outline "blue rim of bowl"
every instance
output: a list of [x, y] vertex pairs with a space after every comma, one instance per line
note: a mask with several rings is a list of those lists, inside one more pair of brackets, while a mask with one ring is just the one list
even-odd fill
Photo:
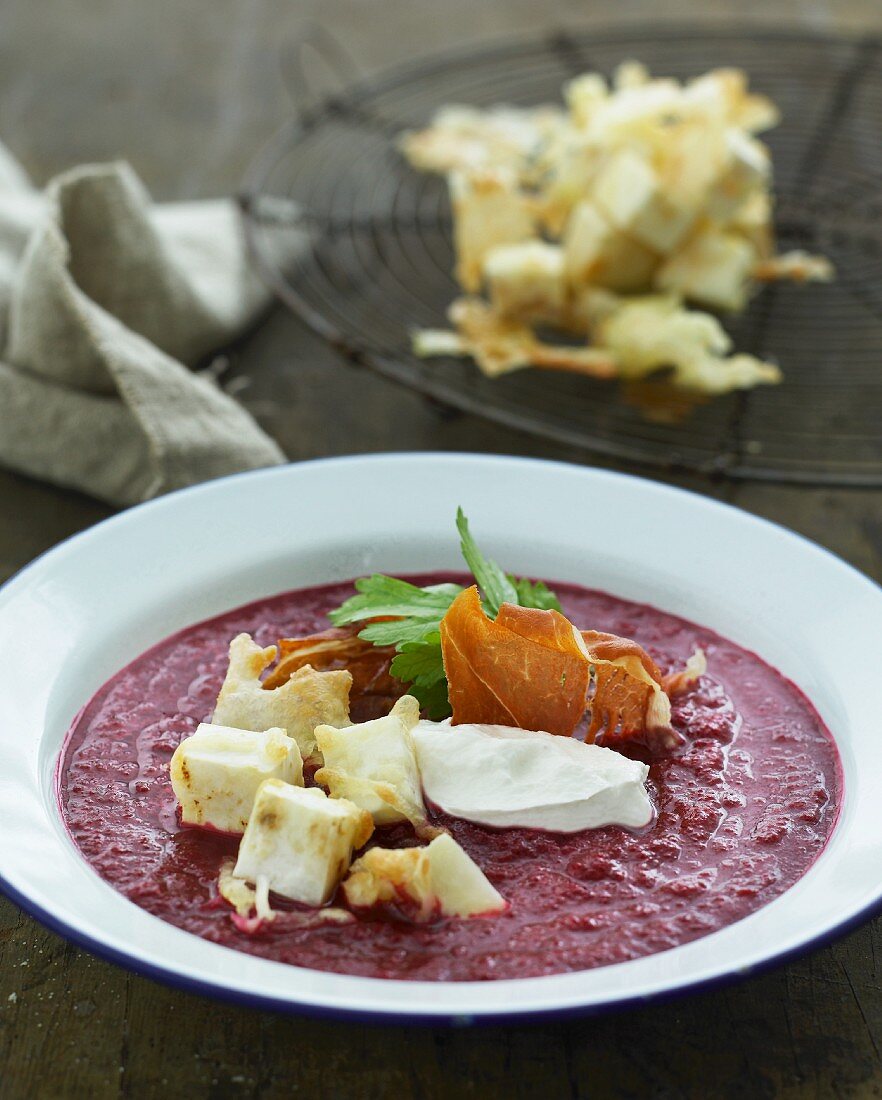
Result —
[[257, 993], [242, 993], [208, 980], [184, 977], [176, 970], [145, 962], [123, 950], [115, 949], [74, 928], [19, 892], [0, 875], [0, 891], [27, 913], [65, 940], [85, 949], [97, 957], [182, 992], [204, 995], [240, 1006], [333, 1021], [399, 1025], [463, 1027], [573, 1020], [666, 1003], [697, 993], [713, 991], [768, 972], [830, 944], [882, 913], [882, 895], [860, 911], [809, 941], [765, 959], [751, 967], [736, 969], [651, 994], [626, 996], [596, 1004], [502, 1012], [467, 1014], [447, 1012], [410, 1014], [403, 1012], [325, 1006]]
[[[324, 1005], [256, 993], [244, 993], [206, 979], [184, 977], [179, 971], [144, 961], [124, 950], [113, 948], [67, 923], [14, 887], [0, 871], [0, 891], [20, 908], [62, 938], [132, 972], [184, 992], [204, 995], [240, 1006], [345, 1022], [462, 1027], [577, 1019], [669, 1002], [696, 993], [713, 991], [765, 973], [828, 945], [882, 913], [882, 882], [874, 901], [815, 937], [748, 967], [735, 969], [649, 994], [633, 994], [595, 1004], [471, 1014], [444, 1012], [409, 1013]], [[465, 452], [425, 452], [420, 451], [336, 456], [241, 472], [181, 489], [116, 513], [44, 551], [0, 585], [0, 595], [48, 557], [66, 550], [71, 544], [90, 539], [98, 530], [127, 520], [129, 516], [178, 497], [211, 490], [234, 480], [280, 475], [292, 467], [421, 459], [469, 460], [487, 463], [539, 465], [643, 484], [739, 514], [806, 544], [873, 587], [882, 588], [878, 583], [823, 546], [779, 524], [695, 492], [634, 475], [546, 459]]]

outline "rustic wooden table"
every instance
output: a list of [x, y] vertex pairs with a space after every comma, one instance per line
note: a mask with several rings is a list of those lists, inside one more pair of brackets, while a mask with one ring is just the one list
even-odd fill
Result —
[[[0, 1096], [4, 1098], [126, 1095], [446, 1097], [629, 1095], [687, 1096], [882, 1095], [882, 992], [875, 954], [882, 951], [882, 924], [876, 922], [807, 958], [730, 988], [592, 1021], [471, 1030], [379, 1028], [279, 1016], [219, 1003], [174, 991], [97, 960], [55, 936], [5, 901], [0, 901]], [[338, 32], [367, 70], [435, 48], [496, 33], [656, 17], [652, 0], [636, 0], [614, 12], [567, 1], [388, 0], [212, 1], [115, 5], [58, 0], [7, 0], [0, 10], [0, 134], [39, 180], [77, 161], [128, 156], [159, 198], [234, 191], [255, 148], [289, 110], [275, 60], [279, 46], [304, 18], [319, 18]], [[342, 364], [295, 320], [278, 310], [244, 347], [236, 367], [251, 381], [241, 396], [294, 460], [327, 454], [428, 448], [523, 453], [585, 462], [585, 458], [467, 417], [445, 421], [415, 396]], [[882, 493], [722, 485], [681, 477], [677, 483], [727, 500], [805, 533], [877, 579], [882, 575]], [[109, 514], [107, 508], [82, 497], [0, 472], [0, 580], [52, 545]], [[882, 29], [878, 0], [803, 3], [798, 0], [675, 0], [665, 5], [665, 16], [709, 20], [740, 18], [831, 29]]]

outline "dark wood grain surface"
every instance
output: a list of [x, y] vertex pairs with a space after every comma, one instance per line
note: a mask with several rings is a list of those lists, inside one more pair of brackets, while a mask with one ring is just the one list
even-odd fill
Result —
[[[800, 961], [728, 988], [595, 1020], [476, 1030], [381, 1028], [286, 1017], [217, 1003], [158, 985], [82, 953], [0, 899], [0, 1097], [122, 1096], [310, 1097], [805, 1096], [877, 1096], [882, 1094], [882, 993], [876, 950], [882, 958], [882, 924], [875, 922]], [[659, 17], [659, 7], [644, 0], [613, 10], [574, 2], [522, 0], [311, 0], [216, 0], [128, 2], [7, 0], [0, 8], [0, 134], [39, 180], [77, 161], [128, 156], [159, 197], [223, 194], [235, 189], [253, 151], [289, 109], [276, 58], [279, 46], [304, 18], [318, 18], [335, 27], [367, 70], [438, 47], [500, 32]], [[439, 449], [529, 454], [586, 462], [585, 458], [468, 417], [444, 419], [418, 397], [342, 364], [294, 319], [277, 310], [237, 354], [234, 369], [246, 380], [240, 396], [293, 458], [384, 450]], [[828, 547], [877, 580], [882, 576], [882, 493], [865, 491], [820, 491], [764, 486], [727, 486], [681, 477], [675, 483], [722, 498], [791, 527]], [[106, 508], [85, 498], [0, 472], [0, 580], [52, 545], [109, 514]], [[664, 16], [715, 20], [741, 17], [829, 29], [882, 29], [878, 0], [831, 2], [709, 0], [702, 3], [667, 3]]]

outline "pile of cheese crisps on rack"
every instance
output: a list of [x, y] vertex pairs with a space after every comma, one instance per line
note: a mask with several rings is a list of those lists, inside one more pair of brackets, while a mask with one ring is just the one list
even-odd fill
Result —
[[[564, 87], [566, 108], [442, 107], [428, 129], [402, 135], [400, 149], [415, 168], [447, 175], [453, 211], [457, 280], [465, 294], [449, 306], [451, 329], [416, 331], [413, 346], [420, 356], [468, 355], [491, 377], [528, 366], [571, 370], [598, 377], [639, 378], [667, 367], [672, 384], [709, 395], [780, 381], [779, 367], [734, 349], [716, 314], [742, 311], [759, 283], [772, 280], [829, 281], [834, 271], [826, 259], [801, 252], [776, 253], [772, 220], [772, 169], [768, 148], [755, 136], [778, 123], [778, 110], [768, 98], [749, 92], [743, 71], [719, 68], [693, 80], [653, 79], [642, 65], [631, 61], [618, 67], [611, 86], [597, 73], [582, 75]], [[568, 335], [558, 343], [544, 338], [550, 328]]]

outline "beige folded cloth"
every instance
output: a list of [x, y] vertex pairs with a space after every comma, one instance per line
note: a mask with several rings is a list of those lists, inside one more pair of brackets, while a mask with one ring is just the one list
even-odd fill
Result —
[[33, 476], [78, 489], [115, 504], [129, 504], [212, 477], [285, 461], [282, 453], [245, 410], [207, 378], [188, 369], [207, 354], [229, 342], [267, 303], [268, 295], [248, 269], [236, 210], [230, 200], [154, 205], [132, 169], [124, 163], [79, 167], [54, 179], [43, 194], [33, 189], [13, 159], [0, 147], [0, 347], [0, 463]]

